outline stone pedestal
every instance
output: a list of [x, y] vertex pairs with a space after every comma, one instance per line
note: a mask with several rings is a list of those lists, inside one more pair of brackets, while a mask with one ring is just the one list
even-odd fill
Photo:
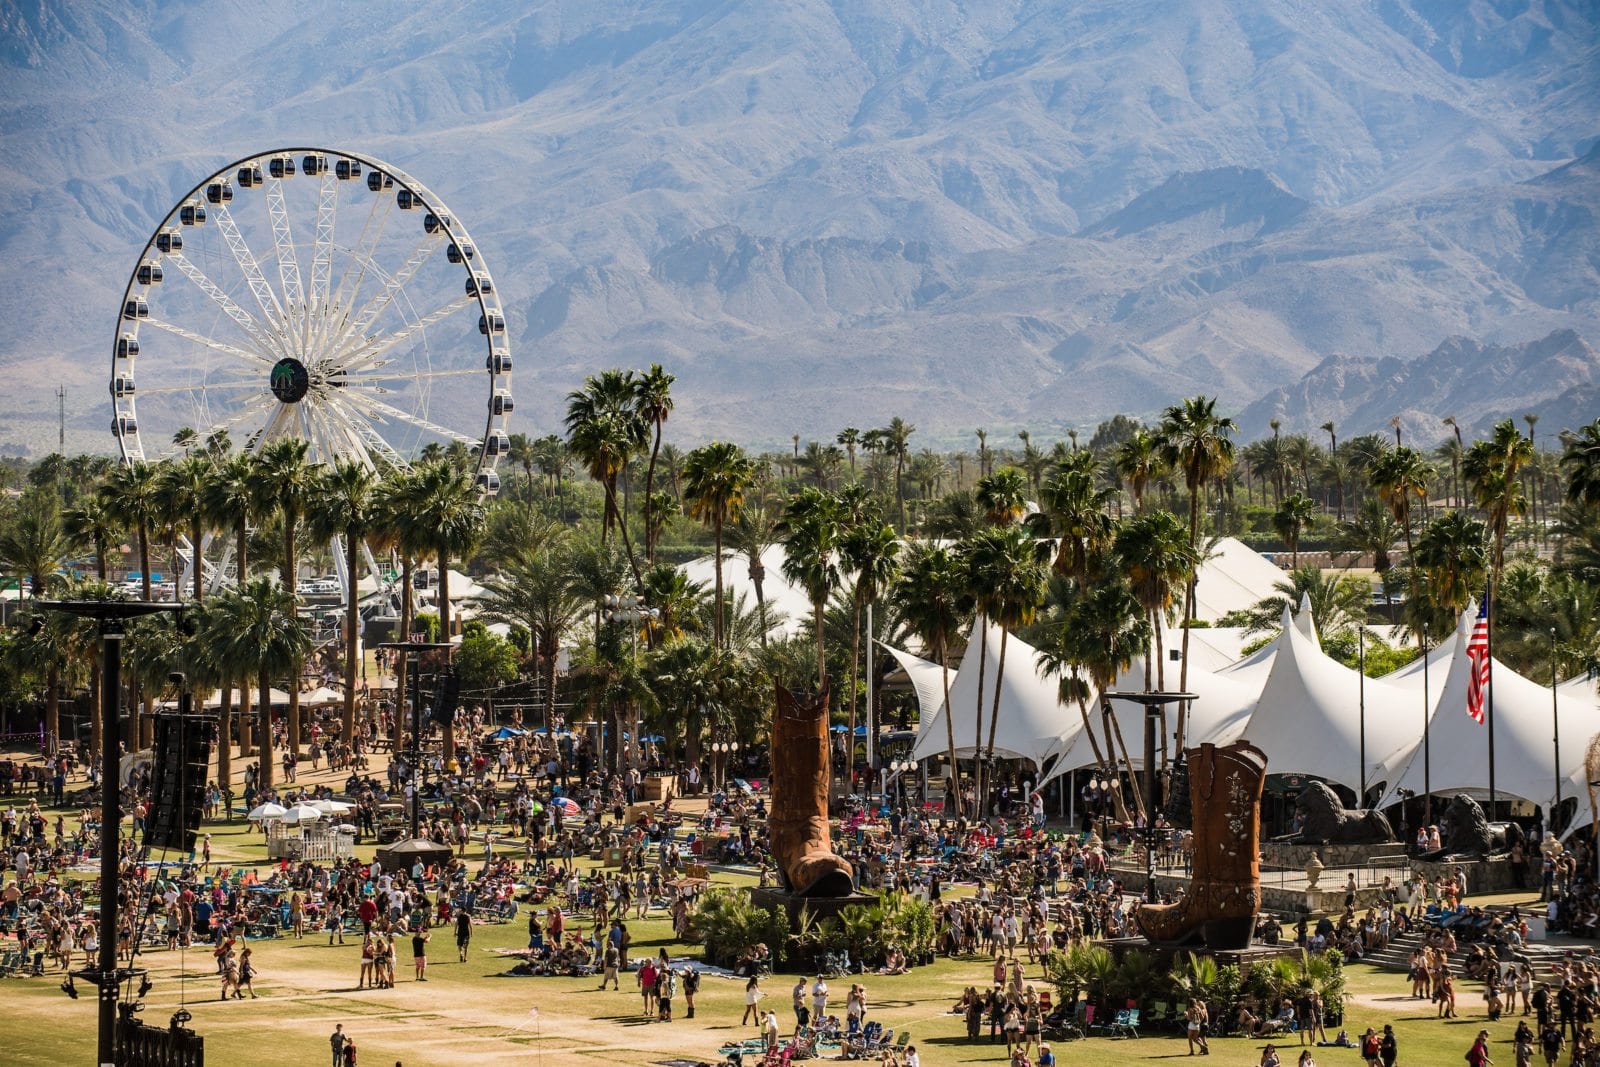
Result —
[[801, 909], [806, 907], [816, 921], [836, 916], [846, 907], [876, 904], [878, 898], [873, 895], [857, 892], [841, 897], [803, 897], [780, 888], [750, 887], [749, 891], [753, 905], [764, 909], [781, 908], [789, 918], [791, 929], [796, 928]]

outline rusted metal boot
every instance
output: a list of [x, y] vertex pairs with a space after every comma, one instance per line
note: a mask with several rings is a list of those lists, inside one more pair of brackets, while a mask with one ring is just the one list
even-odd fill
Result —
[[828, 810], [830, 783], [830, 762], [826, 688], [813, 700], [798, 697], [785, 687], [777, 687], [777, 706], [771, 729], [772, 779], [768, 831], [772, 851], [785, 887], [801, 897], [847, 897], [853, 890], [853, 867], [832, 851]]
[[1140, 905], [1133, 916], [1140, 931], [1152, 942], [1183, 944], [1202, 942], [1213, 950], [1241, 950], [1249, 946], [1260, 898], [1259, 871], [1260, 806], [1267, 761], [1263, 751], [1241, 740], [1223, 747], [1207, 744], [1186, 752], [1193, 812], [1194, 857], [1192, 881], [1182, 901], [1172, 905]]

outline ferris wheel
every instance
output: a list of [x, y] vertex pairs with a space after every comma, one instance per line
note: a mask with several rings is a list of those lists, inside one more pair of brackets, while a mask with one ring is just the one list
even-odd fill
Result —
[[111, 371], [112, 430], [125, 460], [143, 459], [191, 436], [200, 444], [219, 435], [252, 451], [281, 438], [302, 438], [312, 461], [354, 460], [372, 469], [401, 466], [428, 444], [460, 442], [472, 451], [479, 490], [493, 495], [500, 488], [495, 466], [511, 447], [505, 424], [514, 408], [506, 320], [488, 265], [460, 219], [433, 192], [398, 168], [361, 154], [320, 148], [291, 148], [243, 158], [201, 180], [175, 205], [152, 234], [129, 277], [119, 310]]

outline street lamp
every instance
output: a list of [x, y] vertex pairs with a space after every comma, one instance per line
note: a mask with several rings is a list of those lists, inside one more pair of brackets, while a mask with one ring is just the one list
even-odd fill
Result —
[[119, 983], [137, 974], [134, 968], [119, 969], [117, 965], [118, 923], [117, 912], [121, 822], [119, 759], [121, 645], [127, 620], [167, 612], [182, 612], [187, 605], [144, 601], [82, 600], [74, 601], [35, 601], [37, 607], [98, 621], [101, 643], [102, 667], [101, 842], [99, 958], [96, 970], [74, 972], [98, 986], [98, 1064], [111, 1065], [115, 1060], [115, 1032]]
[[422, 801], [423, 770], [421, 736], [420, 656], [426, 652], [451, 648], [452, 644], [448, 642], [432, 642], [414, 639], [409, 641], [383, 643], [376, 647], [407, 653], [410, 670], [410, 690], [412, 710], [412, 746], [409, 753], [411, 767], [413, 795], [411, 809], [411, 840], [416, 841], [422, 840], [420, 833], [420, 809]]
[[1158, 839], [1157, 818], [1156, 750], [1160, 709], [1171, 703], [1197, 700], [1197, 694], [1185, 692], [1106, 692], [1106, 699], [1121, 699], [1142, 705], [1145, 713], [1144, 750], [1144, 769], [1146, 804], [1145, 846], [1146, 850], [1146, 900], [1153, 904], [1158, 898], [1155, 873], [1155, 851]]

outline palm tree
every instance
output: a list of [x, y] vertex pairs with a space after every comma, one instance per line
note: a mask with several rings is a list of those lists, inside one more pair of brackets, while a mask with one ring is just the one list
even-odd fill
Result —
[[1532, 444], [1518, 432], [1513, 421], [1508, 418], [1496, 423], [1488, 440], [1475, 442], [1463, 459], [1463, 474], [1475, 502], [1486, 513], [1493, 546], [1490, 564], [1490, 613], [1494, 611], [1494, 601], [1505, 563], [1504, 551], [1510, 516], [1526, 514], [1527, 499], [1517, 472], [1534, 457]]
[[0, 568], [30, 581], [30, 597], [37, 599], [47, 594], [58, 571], [73, 552], [73, 540], [65, 527], [58, 495], [53, 488], [32, 488], [24, 494], [9, 522], [0, 533]]
[[1139, 428], [1114, 451], [1112, 462], [1115, 470], [1129, 489], [1136, 513], [1142, 513], [1144, 506], [1144, 493], [1151, 480], [1159, 474], [1162, 464], [1158, 438], [1143, 428]]
[[323, 469], [314, 487], [307, 519], [313, 536], [326, 542], [341, 541], [345, 558], [345, 686], [342, 737], [347, 741], [354, 735], [356, 682], [358, 662], [359, 599], [358, 582], [361, 570], [361, 549], [379, 519], [375, 477], [363, 464], [341, 458], [333, 467]]
[[[1422, 454], [1413, 448], [1401, 446], [1381, 455], [1369, 469], [1369, 483], [1372, 489], [1388, 506], [1403, 532], [1407, 547], [1408, 579], [1412, 596], [1420, 592], [1418, 567], [1415, 557], [1411, 517], [1412, 497], [1425, 501], [1432, 472]], [[1413, 613], [1414, 631], [1420, 648], [1424, 640], [1423, 616]]]
[[744, 496], [754, 479], [754, 467], [741, 448], [731, 443], [714, 441], [689, 453], [684, 462], [684, 493], [690, 516], [711, 527], [714, 538], [715, 609], [713, 615], [713, 634], [716, 647], [724, 647], [723, 536], [724, 527], [729, 521], [736, 520], [744, 502]]
[[1415, 549], [1418, 567], [1427, 577], [1426, 588], [1438, 606], [1458, 615], [1483, 588], [1489, 560], [1487, 526], [1461, 511], [1452, 511], [1435, 519], [1422, 532]]
[[915, 426], [896, 416], [891, 419], [889, 426], [884, 429], [884, 440], [886, 452], [895, 459], [895, 477], [896, 497], [899, 516], [899, 527], [903, 530], [906, 526], [905, 504], [903, 483], [905, 465], [909, 455], [909, 438], [916, 430]]
[[1298, 611], [1303, 600], [1309, 603], [1314, 627], [1323, 643], [1364, 627], [1371, 598], [1371, 585], [1364, 578], [1344, 573], [1331, 575], [1313, 565], [1295, 568], [1274, 584], [1275, 595], [1260, 600], [1246, 612], [1246, 633], [1269, 632], [1279, 628], [1284, 610]]
[[[1189, 546], [1191, 554], [1198, 559], [1200, 508], [1208, 482], [1225, 474], [1233, 466], [1235, 449], [1230, 436], [1238, 429], [1233, 419], [1216, 415], [1216, 399], [1197, 395], [1166, 409], [1160, 429], [1163, 459], [1174, 469], [1182, 472], [1189, 495]], [[1190, 624], [1194, 616], [1194, 567], [1191, 567], [1184, 603], [1180, 689], [1186, 689], [1189, 657]], [[1180, 705], [1176, 735], [1177, 751], [1183, 751], [1187, 705]]]
[[[299, 524], [306, 510], [317, 478], [314, 466], [308, 462], [308, 442], [293, 438], [280, 438], [269, 443], [258, 452], [256, 479], [258, 506], [264, 514], [277, 513], [282, 523], [283, 554], [281, 559], [279, 580], [282, 588], [292, 598], [297, 594], [298, 556], [297, 536]], [[299, 696], [300, 664], [297, 663], [288, 684], [287, 743], [297, 756], [300, 738], [300, 713]]]
[[638, 406], [634, 372], [610, 370], [586, 378], [583, 389], [569, 394], [565, 423], [571, 450], [584, 464], [589, 474], [604, 488], [605, 508], [602, 535], [608, 534], [613, 527], [619, 530], [637, 583], [641, 574], [633, 553], [625, 512], [618, 502], [618, 480], [631, 458], [643, 450], [649, 435], [649, 425], [641, 416]]
[[124, 527], [104, 498], [98, 495], [87, 495], [62, 513], [62, 522], [68, 536], [79, 543], [92, 545], [96, 563], [97, 576], [102, 583], [108, 579], [108, 549], [119, 541], [124, 531]]
[[167, 502], [175, 528], [181, 526], [190, 543], [192, 574], [192, 596], [197, 602], [204, 599], [204, 562], [203, 541], [207, 516], [203, 500], [212, 479], [213, 459], [209, 454], [190, 454], [162, 468], [159, 490]]
[[1330, 436], [1330, 446], [1325, 458], [1324, 467], [1325, 471], [1333, 476], [1335, 482], [1337, 498], [1337, 507], [1336, 522], [1340, 523], [1344, 522], [1344, 481], [1348, 470], [1338, 453], [1338, 444], [1335, 423], [1329, 420], [1319, 427]]
[[979, 479], [975, 491], [976, 502], [985, 512], [986, 520], [990, 525], [1005, 526], [1021, 521], [1026, 509], [1027, 480], [1023, 472], [1013, 467], [1003, 467]]
[[[441, 640], [448, 642], [452, 635], [449, 570], [452, 557], [469, 553], [482, 536], [485, 524], [483, 497], [469, 471], [445, 464], [428, 464], [418, 469], [410, 501], [410, 518], [419, 536], [426, 538], [437, 561], [439, 578], [437, 603], [441, 629]], [[454, 755], [454, 724], [448, 721], [442, 724], [444, 740], [444, 759], [448, 762]]]
[[[201, 504], [207, 523], [215, 529], [231, 530], [234, 539], [233, 550], [236, 585], [248, 580], [249, 526], [261, 517], [262, 497], [258, 487], [257, 460], [252, 453], [240, 453], [219, 458], [213, 467]], [[252, 746], [250, 676], [226, 676], [221, 688], [223, 714], [231, 714], [232, 682], [239, 682], [239, 703], [241, 756], [249, 756]]]
[[824, 639], [824, 619], [827, 604], [832, 591], [840, 582], [835, 556], [843, 523], [842, 509], [837, 498], [813, 487], [805, 487], [790, 498], [778, 530], [784, 538], [785, 556], [782, 569], [787, 580], [803, 588], [812, 604], [817, 661], [818, 693], [827, 689], [826, 661]]
[[156, 518], [155, 468], [143, 461], [135, 460], [116, 467], [101, 488], [99, 494], [109, 508], [114, 519], [136, 532], [139, 563], [142, 579], [142, 599], [151, 600], [150, 555], [149, 551], [150, 527]]
[[963, 815], [957, 770], [954, 718], [949, 705], [949, 652], [972, 615], [974, 600], [968, 589], [966, 570], [962, 560], [949, 547], [927, 545], [914, 549], [895, 589], [896, 599], [908, 627], [921, 641], [925, 649], [941, 666], [950, 773], [950, 789], [957, 819]]
[[665, 372], [660, 364], [652, 364], [649, 370], [639, 375], [635, 382], [635, 401], [638, 415], [654, 433], [646, 476], [644, 517], [646, 532], [646, 558], [649, 563], [654, 563], [655, 542], [652, 533], [652, 512], [656, 502], [653, 497], [655, 472], [662, 441], [662, 430], [674, 407], [670, 389], [676, 377]]
[[261, 710], [260, 743], [261, 788], [271, 789], [273, 781], [273, 755], [271, 725], [271, 683], [274, 678], [286, 678], [289, 691], [293, 692], [300, 666], [311, 649], [310, 637], [297, 614], [295, 596], [266, 577], [242, 583], [219, 594], [204, 615], [208, 630], [205, 640], [216, 648], [218, 663], [227, 676], [256, 679]]
[[987, 813], [985, 769], [992, 760], [1009, 634], [1012, 629], [1030, 624], [1045, 595], [1047, 578], [1044, 563], [1049, 557], [1050, 547], [1047, 542], [1037, 541], [1022, 529], [1014, 526], [980, 532], [972, 541], [967, 556], [973, 590], [982, 615], [1000, 628], [1000, 641], [986, 747], [979, 766], [978, 796], [980, 817]]
[[1091, 559], [1109, 545], [1113, 532], [1113, 521], [1107, 511], [1116, 492], [1097, 483], [1098, 463], [1091, 452], [1074, 453], [1088, 460], [1061, 466], [1041, 488], [1040, 511], [1028, 517], [1027, 526], [1040, 539], [1056, 539], [1057, 547], [1053, 568], [1057, 574], [1069, 576], [1080, 582], [1087, 580]]
[[[857, 690], [862, 610], [876, 602], [880, 593], [893, 583], [898, 569], [897, 562], [900, 546], [893, 526], [873, 518], [850, 527], [840, 541], [842, 561], [854, 575], [852, 630], [851, 675], [848, 691], [850, 703], [848, 737], [853, 745], [857, 718]], [[865, 712], [869, 734], [874, 730], [874, 710], [869, 706]], [[875, 658], [869, 634], [867, 653], [869, 668]]]
[[1168, 512], [1155, 510], [1129, 520], [1117, 532], [1113, 540], [1112, 551], [1129, 583], [1133, 594], [1141, 603], [1150, 622], [1154, 640], [1154, 655], [1146, 654], [1146, 687], [1152, 684], [1152, 659], [1155, 667], [1155, 686], [1165, 689], [1162, 638], [1163, 623], [1171, 607], [1175, 590], [1186, 587], [1198, 565], [1198, 553], [1190, 546], [1180, 521]]
[[[415, 520], [415, 502], [419, 495], [419, 468], [399, 468], [389, 471], [375, 489], [376, 524], [370, 537], [374, 547], [386, 552], [393, 551], [400, 559], [400, 603], [399, 638], [408, 641], [412, 633], [415, 607], [414, 576], [417, 563], [432, 553], [432, 539], [429, 532]], [[396, 692], [391, 741], [396, 751], [400, 747], [404, 731], [405, 716], [401, 713], [406, 701], [407, 653], [399, 653], [394, 666]]]
[[483, 579], [483, 617], [489, 621], [526, 627], [534, 644], [532, 651], [540, 673], [544, 702], [544, 726], [551, 729], [555, 714], [555, 688], [557, 660], [566, 634], [588, 606], [574, 583], [571, 571], [574, 554], [566, 533], [555, 536], [531, 551], [514, 556], [500, 573]]
[[1563, 448], [1560, 463], [1567, 480], [1566, 498], [1570, 503], [1587, 508], [1600, 508], [1600, 417], [1592, 422], [1573, 431], [1564, 432], [1562, 436]]
[[[1057, 576], [1050, 584], [1048, 615], [1040, 635], [1038, 662], [1044, 673], [1060, 678], [1058, 697], [1062, 703], [1076, 703], [1098, 767], [1107, 780], [1117, 779], [1114, 763], [1120, 749], [1123, 766], [1133, 772], [1127, 746], [1106, 694], [1120, 673], [1148, 652], [1152, 632], [1144, 607], [1120, 576], [1108, 575], [1088, 586]], [[1106, 749], [1101, 748], [1086, 708], [1090, 691], [1101, 694], [1100, 707]], [[1119, 819], [1127, 819], [1120, 787], [1111, 794]]]
[[1273, 515], [1274, 528], [1290, 549], [1293, 567], [1298, 567], [1298, 542], [1303, 530], [1313, 525], [1315, 520], [1315, 503], [1303, 493], [1297, 492], [1285, 498]]
[[1384, 581], [1391, 567], [1390, 552], [1397, 540], [1401, 538], [1400, 528], [1389, 509], [1376, 496], [1364, 499], [1351, 518], [1340, 525], [1338, 532], [1338, 542], [1344, 550], [1373, 555], [1373, 568]]
[[844, 448], [848, 456], [849, 467], [853, 478], [856, 467], [856, 451], [861, 439], [861, 431], [854, 427], [846, 427], [837, 434], [835, 443]]
[[1442, 419], [1442, 424], [1450, 428], [1453, 436], [1441, 446], [1441, 450], [1450, 461], [1452, 469], [1452, 483], [1454, 495], [1454, 506], [1458, 508], [1463, 507], [1464, 495], [1464, 484], [1462, 480], [1461, 467], [1466, 451], [1460, 426], [1455, 416], [1448, 416]]
[[[748, 497], [727, 533], [732, 549], [747, 560], [748, 572], [755, 593], [760, 630], [760, 644], [765, 649], [770, 628], [764, 592], [766, 569], [762, 558], [767, 549], [778, 542], [778, 516], [765, 492], [757, 491], [754, 503]], [[719, 595], [716, 599], [720, 605], [723, 598]]]

